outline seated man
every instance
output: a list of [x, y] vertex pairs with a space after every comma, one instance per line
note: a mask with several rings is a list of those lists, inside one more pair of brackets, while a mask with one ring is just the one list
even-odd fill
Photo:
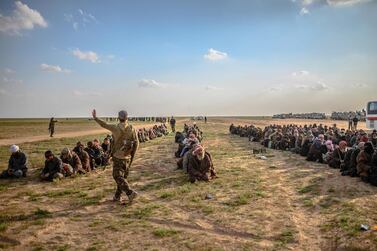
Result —
[[111, 153], [111, 147], [110, 140], [107, 138], [105, 138], [103, 144], [102, 142], [101, 147], [103, 151], [103, 165], [108, 165], [111, 163], [109, 162], [111, 155], [110, 157]]
[[60, 157], [63, 163], [63, 167], [66, 173], [66, 176], [71, 176], [69, 175], [80, 173], [80, 174], [84, 174], [87, 172], [83, 169], [81, 161], [79, 157], [75, 152], [71, 151], [67, 148], [63, 148], [62, 152], [61, 150], [61, 155]]
[[55, 179], [60, 179], [64, 177], [64, 173], [63, 164], [61, 160], [59, 158], [55, 157], [51, 150], [49, 150], [45, 152], [45, 156], [46, 160], [45, 161], [45, 165], [40, 175], [40, 179], [47, 181], [52, 181]]
[[345, 159], [347, 146], [347, 142], [345, 141], [340, 141], [339, 146], [334, 151], [332, 155], [332, 157], [328, 164], [330, 167], [335, 168], [341, 169], [342, 173], [347, 168], [343, 165], [345, 165]]
[[90, 172], [91, 168], [90, 162], [91, 160], [89, 155], [84, 149], [84, 145], [79, 141], [76, 146], [73, 150], [79, 157], [82, 164], [82, 168], [87, 172]]
[[13, 144], [10, 148], [11, 155], [8, 162], [8, 169], [3, 171], [0, 175], [0, 178], [11, 178], [16, 177], [14, 178], [26, 177], [27, 169], [26, 162], [27, 164], [27, 159], [26, 155], [22, 152], [20, 150], [18, 146]]
[[364, 144], [364, 150], [360, 151], [360, 152], [357, 157], [357, 172], [363, 181], [368, 182], [369, 182], [369, 172], [371, 168], [372, 164], [372, 158], [374, 151], [372, 144], [369, 142], [368, 142]]
[[93, 143], [94, 142], [91, 141], [87, 142], [87, 147], [83, 150], [87, 152], [90, 158], [90, 165], [92, 170], [95, 170], [96, 169], [94, 163], [94, 153], [95, 155], [93, 148]]
[[97, 166], [101, 166], [104, 165], [104, 153], [102, 148], [98, 139], [94, 139], [93, 142], [93, 148], [92, 148], [94, 152], [94, 157], [93, 155], [95, 165]]
[[217, 177], [216, 174], [212, 161], [211, 156], [201, 145], [197, 145], [190, 155], [189, 156], [188, 163], [187, 168], [188, 166], [188, 171], [190, 182], [194, 183], [196, 180], [201, 181], [208, 181], [212, 179]]
[[327, 150], [327, 148], [324, 144], [324, 135], [322, 134], [320, 134], [314, 141], [312, 145], [310, 146], [308, 154], [306, 160], [310, 161], [314, 161], [314, 162], [318, 161], [319, 163], [323, 163], [323, 154], [326, 154]]

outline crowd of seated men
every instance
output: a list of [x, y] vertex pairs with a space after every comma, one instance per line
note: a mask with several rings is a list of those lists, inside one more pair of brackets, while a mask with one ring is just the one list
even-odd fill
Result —
[[[45, 162], [40, 175], [41, 180], [49, 181], [75, 175], [88, 173], [95, 170], [100, 167], [105, 167], [110, 164], [111, 154], [111, 147], [112, 139], [111, 135], [107, 135], [104, 139], [102, 143], [97, 139], [87, 142], [85, 146], [81, 141], [77, 142], [75, 147], [71, 149], [64, 147], [59, 155], [55, 155], [51, 150], [45, 151]], [[20, 150], [19, 146], [13, 144], [10, 148], [11, 155], [8, 162], [8, 168], [1, 173], [0, 178], [17, 178], [26, 177], [28, 169], [27, 164], [27, 157], [25, 153]], [[145, 142], [169, 134], [165, 124], [155, 125], [149, 129], [139, 129], [138, 134], [140, 142]]]
[[[375, 130], [369, 134], [362, 130], [347, 130], [338, 128], [335, 124], [332, 126], [318, 125], [314, 124], [310, 125], [292, 125], [271, 125], [264, 128], [260, 141], [262, 145], [271, 149], [291, 151], [305, 157], [309, 161], [317, 162], [326, 164], [330, 167], [339, 169], [342, 175], [348, 175], [354, 177], [359, 177], [364, 181], [377, 186], [377, 131]], [[236, 127], [232, 124], [230, 127], [230, 133], [239, 135], [245, 137], [254, 137], [256, 130], [247, 130], [253, 126]]]
[[169, 134], [166, 124], [162, 124], [160, 125], [155, 125], [152, 127], [148, 129], [144, 128], [140, 128], [138, 131], [138, 138], [141, 143], [149, 141], [155, 139], [155, 138], [165, 136]]
[[182, 169], [186, 172], [191, 183], [193, 183], [196, 181], [209, 181], [217, 177], [210, 153], [206, 151], [202, 143], [203, 137], [203, 133], [195, 123], [191, 126], [184, 124], [184, 128], [182, 132], [176, 132], [175, 141], [178, 145], [178, 149], [175, 153], [175, 157], [178, 158], [177, 165], [178, 169]]
[[241, 137], [248, 137], [249, 141], [258, 142], [261, 140], [263, 132], [262, 129], [259, 128], [253, 125], [237, 126], [236, 126], [233, 124], [231, 124], [229, 130], [231, 134], [235, 134], [240, 136]]

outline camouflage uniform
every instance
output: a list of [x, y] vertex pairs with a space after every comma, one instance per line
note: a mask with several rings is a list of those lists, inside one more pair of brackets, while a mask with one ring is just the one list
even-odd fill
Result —
[[133, 192], [128, 183], [126, 179], [128, 177], [130, 165], [131, 165], [138, 147], [139, 142], [136, 130], [130, 125], [126, 122], [121, 122], [116, 125], [111, 125], [95, 117], [95, 121], [102, 127], [106, 129], [111, 131], [113, 135], [113, 144], [111, 150], [111, 154], [113, 161], [113, 177], [117, 184], [117, 189], [113, 199], [119, 200], [122, 192], [125, 192], [129, 197]]
[[51, 118], [50, 122], [49, 123], [49, 127], [50, 137], [54, 137], [53, 136], [55, 129], [55, 123], [59, 121], [55, 120], [53, 119], [55, 118]]

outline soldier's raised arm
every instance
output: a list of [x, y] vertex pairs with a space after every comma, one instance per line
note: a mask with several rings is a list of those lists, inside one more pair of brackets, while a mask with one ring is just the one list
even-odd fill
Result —
[[116, 126], [114, 125], [108, 124], [100, 119], [96, 116], [96, 111], [97, 110], [93, 109], [92, 114], [94, 120], [102, 127], [113, 132], [115, 130]]

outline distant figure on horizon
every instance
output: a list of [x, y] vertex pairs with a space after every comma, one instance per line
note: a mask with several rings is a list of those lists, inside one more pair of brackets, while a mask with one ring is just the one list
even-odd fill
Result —
[[348, 130], [352, 130], [353, 128], [353, 119], [352, 112], [349, 112], [348, 119]]
[[205, 123], [207, 123], [207, 117], [206, 116], [204, 117]]
[[356, 113], [353, 119], [353, 129], [356, 130], [357, 130], [357, 126], [358, 124], [359, 118], [357, 114]]
[[170, 124], [171, 126], [172, 132], [175, 132], [175, 128], [176, 122], [175, 118], [172, 116], [170, 120]]
[[50, 137], [54, 137], [53, 136], [55, 129], [55, 123], [59, 121], [53, 119], [55, 118], [53, 116], [50, 120], [49, 124], [49, 128], [48, 129], [50, 133]]

